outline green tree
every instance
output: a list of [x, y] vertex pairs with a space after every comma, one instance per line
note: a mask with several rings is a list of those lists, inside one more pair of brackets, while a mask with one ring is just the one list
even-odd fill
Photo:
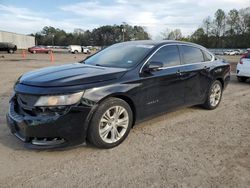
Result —
[[206, 34], [208, 37], [211, 31], [211, 26], [212, 24], [211, 17], [210, 16], [206, 17], [203, 21], [203, 25], [205, 32], [206, 30]]
[[160, 38], [164, 40], [181, 40], [183, 38], [182, 35], [181, 30], [179, 29], [169, 30], [171, 29], [166, 28], [165, 31], [161, 32]]
[[198, 28], [191, 36], [191, 41], [195, 43], [198, 43], [199, 44], [207, 47], [207, 36], [203, 28]]
[[222, 9], [218, 9], [215, 13], [215, 17], [213, 22], [214, 24], [213, 32], [216, 37], [215, 46], [218, 47], [220, 46], [221, 48], [223, 45], [223, 41], [222, 37], [223, 39], [225, 32], [226, 21], [226, 17], [225, 13]]
[[231, 10], [230, 10], [227, 17], [227, 24], [228, 24], [230, 28], [229, 31], [228, 31], [231, 36], [235, 34], [238, 34], [239, 32], [239, 20], [240, 22], [239, 12], [235, 9]]

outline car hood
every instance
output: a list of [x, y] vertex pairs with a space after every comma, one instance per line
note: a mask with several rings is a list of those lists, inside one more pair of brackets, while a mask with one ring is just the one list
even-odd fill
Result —
[[24, 74], [19, 80], [20, 85], [21, 84], [33, 86], [50, 87], [70, 86], [87, 84], [115, 79], [119, 78], [125, 73], [126, 69], [120, 68], [103, 67], [87, 65], [79, 63], [70, 64], [66, 65], [50, 67], [41, 69]]

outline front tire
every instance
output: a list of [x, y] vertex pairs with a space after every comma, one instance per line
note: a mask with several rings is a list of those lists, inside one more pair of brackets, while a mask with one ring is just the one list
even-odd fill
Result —
[[206, 101], [203, 105], [203, 107], [207, 109], [212, 110], [218, 107], [221, 101], [222, 95], [222, 85], [220, 81], [217, 80], [213, 82], [209, 89]]
[[14, 52], [14, 50], [13, 49], [9, 49], [8, 53], [13, 54]]
[[128, 135], [130, 130], [132, 126], [133, 118], [133, 114], [131, 109], [129, 105], [124, 101], [120, 99], [112, 97], [106, 100], [101, 103], [96, 111], [93, 115], [88, 132], [87, 139], [90, 143], [99, 148], [103, 148], [108, 149], [117, 146], [123, 142]]

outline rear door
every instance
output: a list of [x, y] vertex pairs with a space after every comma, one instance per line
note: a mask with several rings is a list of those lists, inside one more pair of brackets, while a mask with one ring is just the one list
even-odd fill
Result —
[[155, 71], [148, 73], [143, 73], [142, 71], [141, 77], [141, 81], [142, 85], [141, 85], [139, 90], [140, 92], [138, 100], [142, 104], [140, 107], [141, 109], [137, 111], [143, 112], [140, 118], [147, 117], [151, 115], [163, 112], [184, 104], [184, 82], [180, 79], [178, 74], [180, 63], [180, 56], [178, 47], [175, 45], [168, 45], [160, 48], [148, 61], [148, 63], [153, 62], [160, 62], [164, 65], [161, 70]]
[[206, 95], [209, 85], [209, 76], [212, 57], [209, 53], [199, 48], [193, 46], [185, 45], [180, 45], [180, 48], [182, 60], [181, 76], [180, 74], [182, 80], [185, 81], [185, 104], [188, 105], [198, 104], [202, 102], [205, 99]]

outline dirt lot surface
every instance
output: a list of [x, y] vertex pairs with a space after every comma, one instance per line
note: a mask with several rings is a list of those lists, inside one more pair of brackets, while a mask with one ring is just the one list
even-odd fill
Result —
[[[26, 60], [21, 60], [21, 54], [0, 54], [0, 162], [0, 187], [137, 187], [250, 187], [250, 83], [238, 83], [234, 77], [224, 93], [222, 102], [216, 110], [209, 111], [196, 107], [186, 108], [160, 116], [149, 121], [145, 121], [132, 129], [128, 137], [123, 144], [113, 149], [107, 150], [102, 150], [83, 145], [58, 151], [35, 151], [24, 148], [22, 143], [13, 136], [7, 128], [5, 118], [8, 108], [8, 99], [12, 92], [12, 87], [16, 79], [25, 72], [46, 66], [57, 65], [82, 59], [83, 55], [63, 54], [55, 54], [55, 64], [49, 63], [49, 54], [29, 54]], [[229, 59], [232, 63], [238, 61], [237, 57]]]

